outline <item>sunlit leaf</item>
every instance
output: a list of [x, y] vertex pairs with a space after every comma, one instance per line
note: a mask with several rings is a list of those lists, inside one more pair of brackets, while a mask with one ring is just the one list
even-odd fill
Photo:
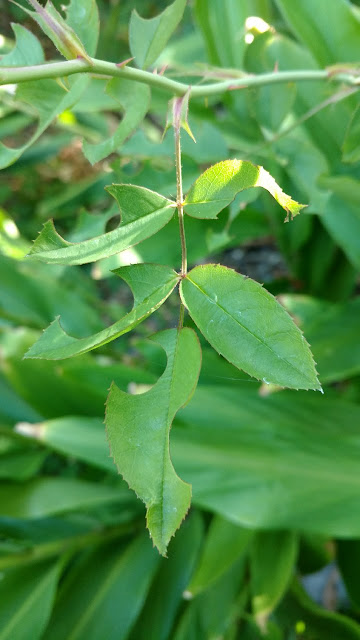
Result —
[[130, 331], [157, 309], [160, 307], [173, 290], [177, 283], [179, 278], [173, 269], [160, 265], [139, 264], [119, 268], [114, 272], [119, 276], [131, 287], [134, 297], [134, 307], [128, 314], [109, 327], [87, 338], [75, 338], [67, 334], [63, 329], [58, 318], [48, 327], [26, 354], [25, 358], [63, 359], [84, 353], [105, 344]]
[[166, 352], [168, 360], [166, 369], [162, 376], [149, 392], [137, 395], [126, 394], [113, 384], [107, 401], [106, 416], [106, 428], [112, 456], [120, 472], [129, 485], [145, 503], [147, 507], [147, 524], [154, 543], [162, 554], [165, 554], [168, 543], [189, 509], [191, 497], [191, 486], [181, 480], [176, 473], [171, 461], [169, 447], [170, 428], [176, 412], [187, 403], [193, 393], [197, 383], [201, 361], [201, 352], [197, 337], [191, 329], [186, 328], [179, 331], [173, 328], [157, 334], [154, 339]]
[[39, 236], [35, 241], [28, 257], [50, 263], [72, 265], [89, 263], [125, 250], [154, 234], [166, 224], [173, 217], [175, 204], [170, 200], [146, 188], [132, 185], [112, 185], [106, 189], [117, 201], [121, 210], [121, 226], [101, 236], [78, 243], [71, 243], [63, 239], [56, 231], [52, 221], [46, 222]]
[[291, 197], [285, 194], [269, 173], [263, 167], [255, 165], [248, 161], [234, 160], [225, 160], [214, 165], [205, 171], [196, 181], [189, 190], [184, 203], [186, 213], [192, 217], [203, 218], [216, 218], [218, 213], [228, 205], [240, 191], [252, 187], [261, 187], [267, 190], [286, 211], [288, 216], [294, 217], [300, 213], [304, 206], [291, 199]]
[[194, 321], [210, 344], [230, 362], [252, 376], [265, 382], [296, 389], [320, 389], [311, 352], [300, 330], [277, 300], [257, 282], [221, 265], [206, 265], [193, 268], [182, 281], [180, 287], [181, 296]]
[[153, 64], [159, 56], [173, 32], [181, 20], [187, 0], [176, 0], [156, 17], [146, 20], [139, 15], [135, 9], [132, 11], [129, 27], [129, 40], [131, 53], [139, 67], [146, 68]]

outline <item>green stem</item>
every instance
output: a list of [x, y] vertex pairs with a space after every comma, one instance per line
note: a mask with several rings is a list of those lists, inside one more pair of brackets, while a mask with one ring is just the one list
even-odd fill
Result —
[[[181, 98], [175, 98], [173, 104], [173, 120], [175, 143], [175, 156], [176, 178], [177, 191], [176, 198], [179, 223], [179, 229], [182, 255], [181, 270], [181, 276], [184, 277], [187, 273], [187, 250], [184, 220], [183, 199], [182, 174], [181, 157], [181, 115], [183, 99]], [[178, 328], [181, 329], [183, 325], [185, 308], [181, 301], [180, 308], [180, 312]]]
[[[0, 68], [0, 85], [11, 84], [43, 79], [58, 78], [80, 73], [88, 73], [110, 77], [118, 77], [140, 82], [156, 87], [176, 96], [184, 96], [189, 89], [189, 85], [171, 79], [161, 75], [127, 66], [122, 67], [114, 63], [95, 59], [91, 59], [91, 63], [83, 59], [76, 59], [66, 61], [42, 64], [34, 66], [6, 68]], [[225, 81], [196, 86], [191, 88], [191, 97], [206, 97], [219, 94], [232, 89], [240, 89], [271, 84], [305, 81], [315, 81], [328, 80], [353, 85], [360, 85], [360, 76], [345, 69], [337, 71], [322, 69], [320, 70], [309, 70], [277, 71], [255, 75], [245, 75], [241, 77], [230, 78]]]
[[73, 552], [90, 545], [118, 538], [134, 530], [135, 526], [134, 523], [130, 523], [117, 526], [110, 529], [97, 530], [63, 539], [39, 544], [17, 553], [13, 553], [5, 556], [0, 556], [0, 570], [21, 566], [56, 556], [61, 555], [66, 552]]

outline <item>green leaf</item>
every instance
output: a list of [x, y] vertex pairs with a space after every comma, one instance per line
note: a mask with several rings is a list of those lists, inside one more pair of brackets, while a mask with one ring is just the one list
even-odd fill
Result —
[[59, 565], [47, 562], [38, 563], [9, 570], [4, 573], [0, 582], [0, 640], [40, 640], [51, 612], [59, 574]]
[[13, 518], [38, 518], [53, 514], [99, 505], [110, 502], [116, 502], [121, 495], [118, 488], [91, 483], [76, 479], [62, 478], [40, 477], [23, 485], [5, 484], [0, 484], [0, 500], [2, 515]]
[[[38, 126], [26, 143], [16, 148], [6, 146], [0, 142], [0, 169], [8, 166], [15, 162], [29, 147], [33, 145], [58, 115], [74, 106], [90, 82], [90, 78], [85, 74], [74, 78], [68, 77], [67, 82], [67, 90], [55, 80], [38, 80], [31, 82], [25, 82], [18, 86], [16, 96], [17, 101], [24, 102], [37, 114]], [[96, 4], [95, 0], [72, 0], [68, 8], [68, 15], [64, 27], [69, 33], [75, 28], [87, 44], [90, 55], [95, 52], [99, 29]], [[17, 38], [16, 49], [11, 52], [11, 60], [3, 58], [0, 64], [19, 66], [43, 63], [43, 56], [40, 44], [34, 36], [30, 37], [28, 32], [22, 27], [16, 27], [15, 31]], [[34, 18], [34, 12], [28, 11]]]
[[252, 534], [252, 530], [243, 528], [226, 520], [219, 516], [214, 516], [209, 529], [203, 548], [201, 557], [195, 573], [189, 585], [186, 590], [189, 595], [195, 596], [206, 590], [211, 586], [231, 568], [240, 557], [244, 555], [247, 550]]
[[359, 62], [358, 44], [360, 36], [360, 19], [352, 3], [345, 0], [334, 0], [330, 3], [326, 0], [318, 0], [315, 4], [310, 0], [305, 0], [295, 3], [291, 0], [276, 0], [275, 2], [291, 27], [296, 37], [302, 41], [311, 52], [320, 66], [324, 67], [333, 63], [342, 62]]
[[202, 30], [206, 45], [209, 61], [223, 67], [230, 67], [237, 70], [243, 68], [243, 57], [246, 45], [244, 37], [245, 25], [245, 21], [250, 9], [246, 4], [235, 0], [227, 0], [225, 4], [222, 0], [212, 0], [210, 3], [205, 0], [196, 0], [195, 7], [196, 17]]
[[175, 465], [182, 477], [193, 485], [193, 503], [200, 507], [220, 514], [233, 522], [250, 528], [289, 529], [347, 538], [360, 536], [359, 448], [358, 427], [360, 420], [360, 408], [355, 404], [315, 394], [285, 391], [262, 398], [253, 384], [239, 383], [236, 389], [199, 386], [191, 402], [179, 415], [179, 421], [172, 433], [172, 453]]
[[135, 59], [137, 65], [142, 68], [146, 68], [153, 64], [159, 56], [182, 17], [186, 4], [186, 0], [176, 0], [164, 10], [164, 11], [154, 18], [146, 20], [139, 15], [135, 9], [132, 12], [129, 27], [129, 41], [131, 54]]
[[308, 345], [298, 327], [276, 299], [256, 282], [220, 265], [208, 265], [193, 268], [182, 281], [180, 287], [181, 297], [195, 323], [211, 345], [230, 362], [250, 375], [265, 382], [296, 389], [321, 389], [316, 374], [314, 362]]
[[130, 331], [143, 321], [152, 313], [160, 307], [173, 290], [180, 278], [171, 268], [160, 265], [138, 264], [119, 268], [114, 272], [119, 276], [130, 286], [134, 296], [134, 307], [128, 314], [109, 327], [91, 336], [79, 339], [68, 335], [62, 328], [58, 318], [47, 328], [37, 341], [23, 357], [27, 358], [43, 358], [51, 360], [63, 359], [84, 353], [105, 344]]
[[280, 601], [288, 587], [293, 574], [298, 546], [295, 534], [288, 532], [257, 532], [252, 544], [250, 558], [251, 588], [253, 613], [260, 628], [264, 631], [266, 630], [268, 617]]
[[107, 187], [107, 190], [117, 201], [121, 210], [121, 226], [114, 230], [98, 237], [78, 243], [71, 243], [63, 239], [56, 231], [52, 221], [47, 221], [39, 236], [35, 241], [29, 254], [30, 258], [50, 263], [72, 265], [88, 263], [123, 251], [156, 233], [160, 229], [173, 217], [175, 203], [152, 191], [143, 187], [131, 185], [114, 185]]
[[10, 479], [17, 482], [26, 480], [37, 474], [42, 466], [47, 453], [46, 451], [33, 449], [31, 450], [17, 450], [8, 452], [0, 456], [0, 479]]
[[162, 346], [167, 355], [167, 366], [162, 376], [149, 392], [138, 395], [130, 395], [112, 385], [107, 402], [105, 423], [112, 456], [120, 472], [129, 485], [145, 503], [147, 507], [147, 524], [154, 543], [163, 556], [166, 552], [167, 545], [189, 509], [191, 498], [191, 486], [184, 482], [177, 476], [171, 461], [169, 449], [170, 428], [176, 412], [187, 403], [196, 388], [201, 362], [201, 352], [199, 343], [195, 333], [190, 329], [186, 328], [179, 331], [175, 329], [166, 330], [155, 336], [154, 341]]
[[38, 120], [38, 125], [35, 131], [27, 142], [19, 147], [9, 147], [0, 142], [0, 169], [7, 167], [13, 163], [32, 145], [37, 141], [40, 136], [60, 113], [72, 107], [80, 97], [89, 82], [89, 78], [82, 74], [79, 78], [68, 78], [69, 90], [66, 90], [54, 80], [38, 80], [30, 82], [25, 82], [20, 85], [17, 90], [16, 95], [17, 100], [31, 106], [29, 107], [37, 114]]
[[[360, 211], [359, 207], [360, 185], [359, 181], [347, 176], [343, 176], [338, 180], [342, 182], [341, 190], [347, 190], [346, 194], [341, 193], [332, 195], [322, 215], [321, 219], [325, 227], [334, 240], [343, 250], [349, 260], [358, 271], [360, 268], [360, 245], [359, 241], [360, 233]], [[340, 192], [340, 183], [338, 186]]]
[[66, 7], [66, 22], [75, 32], [81, 40], [90, 56], [94, 56], [96, 52], [99, 34], [100, 25], [99, 20], [99, 15], [96, 0], [71, 0], [69, 4]]
[[216, 218], [218, 213], [228, 205], [240, 191], [252, 187], [261, 187], [267, 190], [274, 198], [287, 212], [287, 217], [291, 214], [292, 218], [300, 213], [304, 206], [292, 200], [290, 196], [284, 193], [269, 173], [263, 167], [255, 165], [248, 161], [234, 160], [225, 160], [214, 165], [205, 171], [194, 183], [186, 196], [184, 204], [186, 213], [192, 217], [201, 218]]
[[147, 85], [118, 78], [114, 78], [108, 82], [106, 89], [106, 93], [115, 100], [124, 109], [125, 113], [118, 127], [113, 135], [107, 139], [97, 144], [92, 144], [84, 140], [83, 146], [83, 150], [86, 157], [92, 164], [96, 163], [117, 150], [131, 133], [136, 130], [144, 118], [148, 110], [151, 96], [149, 87]]
[[360, 351], [359, 332], [360, 296], [343, 304], [333, 304], [305, 296], [291, 295], [283, 295], [280, 300], [286, 309], [295, 317], [297, 323], [310, 343], [317, 365], [320, 377], [323, 383], [329, 383], [343, 380], [360, 373]]
[[77, 416], [70, 416], [36, 423], [20, 422], [16, 425], [16, 432], [44, 443], [49, 447], [64, 455], [73, 457], [112, 473], [117, 471], [113, 461], [110, 456], [102, 419], [89, 417]]
[[175, 617], [183, 602], [183, 592], [190, 578], [199, 550], [202, 538], [203, 529], [201, 516], [198, 511], [190, 514], [174, 539], [170, 543], [167, 558], [161, 560], [160, 568], [151, 587], [147, 600], [139, 620], [131, 636], [132, 640], [167, 640], [171, 637], [171, 630]]
[[140, 612], [159, 562], [159, 558], [146, 534], [142, 534], [124, 548], [113, 542], [97, 549], [90, 554], [85, 555], [78, 563], [74, 565], [67, 576], [59, 595], [51, 620], [44, 636], [44, 640], [92, 640], [108, 639], [125, 640], [131, 628]]
[[296, 628], [296, 625], [300, 620], [302, 623], [301, 627], [306, 637], [322, 640], [328, 638], [338, 638], [342, 640], [360, 640], [360, 625], [347, 616], [325, 610], [314, 602], [306, 593], [298, 581], [294, 581], [292, 587], [278, 608], [276, 614], [280, 622], [288, 627]]
[[231, 568], [216, 581], [213, 585], [193, 599], [185, 610], [173, 635], [174, 640], [205, 640], [219, 638], [233, 639], [234, 628], [238, 627], [237, 623], [243, 613], [247, 599], [247, 593], [241, 590], [244, 582], [245, 566], [244, 560], [240, 557]]
[[11, 67], [35, 65], [40, 64], [44, 62], [44, 55], [42, 47], [38, 39], [26, 28], [19, 24], [11, 24], [15, 36], [16, 42], [14, 48], [7, 54], [0, 57], [0, 67]]
[[360, 161], [360, 151], [358, 142], [360, 137], [360, 105], [358, 105], [353, 114], [346, 133], [342, 148], [343, 154], [342, 162], [349, 163], [356, 163]]

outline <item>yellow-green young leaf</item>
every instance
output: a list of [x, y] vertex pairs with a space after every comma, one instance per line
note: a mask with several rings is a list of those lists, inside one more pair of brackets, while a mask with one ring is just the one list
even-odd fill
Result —
[[47, 221], [39, 236], [35, 241], [27, 257], [49, 263], [68, 265], [74, 265], [92, 262], [125, 250], [156, 233], [160, 229], [173, 217], [175, 206], [174, 202], [146, 188], [132, 185], [115, 185], [107, 187], [107, 191], [117, 200], [121, 211], [121, 225], [114, 230], [97, 237], [78, 243], [71, 243], [63, 239], [57, 232], [52, 221]]
[[252, 600], [253, 611], [258, 624], [262, 630], [266, 630], [267, 619], [284, 594], [292, 578], [297, 551], [297, 539], [294, 533], [288, 532], [257, 532], [252, 544], [250, 556], [250, 565]]
[[148, 67], [154, 63], [159, 56], [173, 32], [181, 20], [186, 4], [187, 0], [176, 0], [160, 14], [152, 19], [145, 19], [140, 16], [135, 9], [132, 11], [129, 27], [129, 41], [131, 54], [135, 59], [137, 65], [142, 68]]
[[276, 299], [257, 282], [223, 266], [209, 264], [196, 267], [182, 280], [180, 288], [181, 297], [195, 323], [211, 345], [230, 362], [250, 375], [264, 382], [297, 389], [321, 389], [317, 376], [314, 362], [310, 349], [301, 332], [289, 315]]
[[253, 187], [262, 187], [268, 191], [287, 213], [286, 220], [299, 214], [305, 205], [299, 204], [288, 195], [284, 193], [274, 179], [263, 167], [255, 165], [250, 162], [235, 159], [222, 161], [207, 169], [195, 182], [190, 189], [185, 199], [185, 212], [192, 217], [201, 218], [216, 218], [218, 213], [233, 201], [235, 197], [240, 191]]
[[123, 117], [118, 127], [112, 136], [105, 140], [97, 144], [92, 144], [86, 141], [83, 144], [83, 151], [88, 160], [93, 164], [101, 160], [113, 152], [118, 150], [127, 137], [137, 128], [144, 118], [149, 108], [150, 96], [150, 90], [147, 85], [118, 78], [114, 78], [108, 82], [106, 89], [106, 93], [118, 102], [125, 112]]
[[24, 358], [43, 358], [51, 360], [64, 359], [84, 353], [105, 344], [130, 331], [160, 307], [173, 290], [180, 278], [175, 271], [163, 265], [137, 264], [119, 268], [113, 272], [122, 278], [131, 287], [134, 297], [134, 305], [132, 310], [122, 318], [109, 327], [88, 337], [77, 339], [67, 334], [62, 328], [58, 316], [49, 326], [26, 354]]
[[111, 452], [119, 471], [130, 486], [147, 506], [147, 524], [154, 543], [161, 553], [165, 554], [169, 541], [180, 525], [190, 506], [191, 498], [191, 486], [180, 479], [175, 472], [170, 456], [169, 445], [170, 428], [176, 412], [189, 401], [196, 387], [201, 363], [201, 350], [196, 334], [189, 327], [180, 331], [173, 329], [164, 331], [156, 335], [153, 340], [164, 348], [167, 355], [167, 367], [159, 380], [148, 392], [137, 395], [130, 395], [112, 385], [107, 402], [105, 424]]

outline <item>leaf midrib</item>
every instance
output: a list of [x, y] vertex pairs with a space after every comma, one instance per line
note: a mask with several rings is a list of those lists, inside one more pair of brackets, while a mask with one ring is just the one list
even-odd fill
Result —
[[251, 336], [257, 340], [273, 354], [293, 369], [298, 373], [305, 378], [307, 377], [303, 372], [277, 353], [274, 349], [267, 344], [258, 336], [245, 326], [236, 318], [229, 313], [224, 307], [217, 302], [204, 290], [188, 276], [185, 278], [190, 282], [209, 300], [211, 300], [211, 304], [215, 304], [227, 315], [244, 330], [248, 332]]

